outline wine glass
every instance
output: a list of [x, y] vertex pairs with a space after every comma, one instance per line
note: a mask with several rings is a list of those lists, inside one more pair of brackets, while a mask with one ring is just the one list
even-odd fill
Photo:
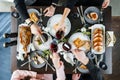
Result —
[[58, 48], [57, 41], [55, 40], [54, 39], [50, 45], [50, 50], [53, 52], [57, 52]]
[[63, 49], [68, 52], [69, 51], [71, 50], [71, 44], [67, 42], [64, 42], [62, 46]]
[[64, 31], [62, 30], [58, 30], [56, 33], [56, 39], [60, 40], [61, 39], [64, 37]]

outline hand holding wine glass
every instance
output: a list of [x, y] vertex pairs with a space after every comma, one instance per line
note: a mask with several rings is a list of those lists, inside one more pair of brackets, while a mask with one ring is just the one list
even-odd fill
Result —
[[60, 57], [57, 53], [53, 52], [52, 58], [52, 62], [53, 62], [55, 68], [58, 69], [60, 66]]
[[56, 31], [60, 30], [61, 28], [64, 32], [65, 30], [65, 23], [64, 25], [65, 20], [70, 12], [70, 9], [69, 8], [65, 8], [61, 19], [59, 23], [58, 24], [58, 28], [57, 26]]
[[60, 31], [59, 29], [56, 33], [56, 38], [59, 40], [63, 38], [64, 36], [64, 31], [60, 29]]
[[57, 42], [54, 38], [51, 44], [50, 43], [50, 48], [51, 52], [56, 53], [58, 49]]

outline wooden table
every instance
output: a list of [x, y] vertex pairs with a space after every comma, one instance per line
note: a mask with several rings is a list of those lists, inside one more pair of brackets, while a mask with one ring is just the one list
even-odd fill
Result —
[[[25, 67], [20, 67], [20, 65], [24, 62], [18, 61], [17, 62], [16, 56], [17, 52], [16, 50], [16, 46], [12, 46], [14, 47], [11, 47], [11, 68], [12, 72], [17, 69], [28, 70], [28, 65], [23, 66]], [[104, 55], [104, 60], [106, 63], [108, 67], [108, 69], [103, 72], [106, 74], [111, 74], [112, 72], [112, 49], [111, 47], [107, 47], [106, 50], [105, 54]], [[106, 27], [106, 30], [109, 31], [111, 30], [111, 7], [109, 7], [105, 9], [103, 13], [103, 17], [104, 21], [103, 23]], [[76, 6], [71, 12], [68, 17], [69, 18], [72, 25], [71, 25], [72, 27], [71, 32], [75, 31], [75, 30], [79, 28], [77, 27], [82, 27], [81, 23], [80, 18], [76, 18], [76, 19], [72, 17], [72, 13], [78, 12], [77, 11]], [[11, 32], [17, 32], [17, 25], [21, 23], [19, 23], [20, 21], [12, 17], [12, 21]], [[45, 71], [45, 67], [38, 69], [32, 68], [32, 71], [35, 71], [39, 73], [54, 73], [56, 72], [52, 71], [52, 69], [48, 67], [48, 71]], [[73, 67], [68, 63], [64, 61], [65, 67], [65, 72], [69, 74], [74, 73], [72, 72], [74, 68], [75, 67]], [[57, 7], [55, 14], [62, 14], [64, 9], [63, 7]], [[43, 23], [45, 26], [47, 22], [49, 18], [50, 17], [43, 17]], [[39, 7], [35, 7], [35, 6], [33, 7], [39, 10], [41, 8]], [[15, 10], [13, 6], [11, 9], [11, 11], [14, 11]], [[73, 33], [68, 33], [70, 34], [66, 37], [68, 37]], [[44, 9], [45, 9], [45, 7], [41, 7]], [[30, 8], [29, 6], [28, 8]], [[50, 62], [51, 64], [51, 61]]]

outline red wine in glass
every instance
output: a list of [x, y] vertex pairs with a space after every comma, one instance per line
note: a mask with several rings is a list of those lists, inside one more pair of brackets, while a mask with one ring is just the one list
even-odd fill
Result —
[[50, 50], [53, 52], [57, 52], [58, 49], [57, 42], [53, 40], [53, 41], [50, 45]]
[[64, 31], [62, 30], [58, 30], [56, 33], [56, 38], [59, 40], [63, 38], [64, 36]]
[[70, 43], [66, 42], [65, 43], [64, 42], [62, 46], [65, 51], [70, 51], [71, 50], [71, 46]]

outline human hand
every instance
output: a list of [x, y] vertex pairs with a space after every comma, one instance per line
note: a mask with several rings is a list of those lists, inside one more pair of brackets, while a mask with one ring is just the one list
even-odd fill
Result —
[[42, 30], [41, 29], [38, 25], [34, 23], [35, 24], [32, 24], [30, 28], [31, 28], [31, 32], [35, 35], [39, 35], [42, 34]]
[[70, 12], [71, 10], [69, 8], [65, 8], [61, 19], [59, 23], [58, 24], [58, 28], [57, 26], [56, 31], [61, 30], [59, 29], [65, 30], [65, 26], [67, 25], [64, 24], [65, 20]]
[[57, 53], [53, 53], [53, 55], [49, 57], [53, 58], [52, 59], [52, 61], [56, 70], [57, 79], [55, 80], [65, 80], [65, 74], [64, 69], [64, 65], [62, 61], [60, 61], [60, 57]]
[[49, 16], [47, 17], [53, 16], [55, 11], [55, 7], [53, 7], [52, 5], [48, 7], [44, 10], [45, 16]]
[[81, 75], [82, 74], [72, 74], [72, 80], [79, 80]]
[[75, 49], [72, 51], [73, 53], [77, 59], [78, 60], [81, 62], [85, 65], [89, 62], [89, 60], [87, 56], [86, 57], [85, 52], [78, 49]]
[[60, 66], [60, 58], [58, 54], [57, 53], [53, 53], [52, 57], [50, 58], [52, 58], [52, 62], [53, 62], [55, 68], [58, 69]]
[[107, 8], [109, 5], [110, 4], [110, 0], [104, 0], [103, 5], [102, 3], [102, 8]]
[[60, 30], [65, 31], [65, 26], [64, 22], [62, 22], [60, 21], [59, 23], [54, 25], [54, 28], [56, 32]]

